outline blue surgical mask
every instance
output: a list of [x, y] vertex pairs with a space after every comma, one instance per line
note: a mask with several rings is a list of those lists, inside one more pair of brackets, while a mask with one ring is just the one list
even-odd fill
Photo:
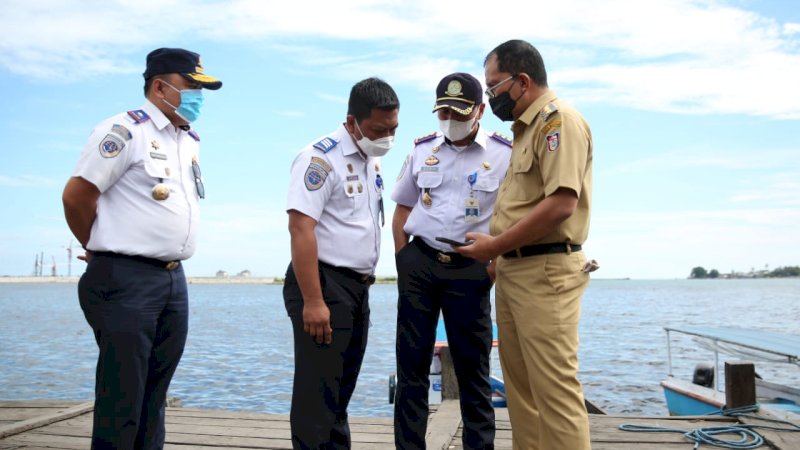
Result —
[[177, 115], [190, 123], [196, 121], [200, 114], [200, 111], [203, 104], [204, 98], [202, 93], [202, 89], [189, 89], [179, 90], [167, 82], [162, 80], [166, 85], [179, 92], [181, 96], [181, 102], [177, 107], [171, 104], [164, 99], [165, 103], [174, 108]]

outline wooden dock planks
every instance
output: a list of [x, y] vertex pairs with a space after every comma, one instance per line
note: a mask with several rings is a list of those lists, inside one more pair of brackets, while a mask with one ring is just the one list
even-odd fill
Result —
[[[248, 412], [183, 408], [167, 408], [167, 450], [291, 449], [289, 416]], [[0, 449], [88, 449], [91, 426], [91, 408], [77, 402], [54, 402], [30, 401], [26, 402], [0, 402], [0, 429], [11, 430], [14, 426], [16, 431], [0, 439]], [[693, 447], [678, 433], [634, 433], [618, 430], [622, 423], [676, 428], [688, 430], [703, 426], [731, 425], [736, 419], [720, 417], [647, 417], [590, 415], [592, 450], [687, 450]], [[447, 401], [435, 409], [429, 422], [428, 437], [428, 450], [449, 449], [462, 449], [461, 440], [460, 415], [457, 401]], [[350, 419], [354, 450], [381, 450], [394, 448], [392, 418], [355, 418]], [[800, 433], [786, 433], [770, 431], [759, 431], [773, 447], [762, 447], [782, 450], [800, 450]], [[498, 450], [511, 449], [511, 430], [507, 409], [497, 409], [496, 414], [497, 431], [495, 445]]]

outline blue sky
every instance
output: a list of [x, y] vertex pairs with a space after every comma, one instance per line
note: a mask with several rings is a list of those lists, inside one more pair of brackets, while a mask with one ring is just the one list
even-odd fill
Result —
[[[432, 109], [436, 82], [449, 72], [468, 71], [483, 81], [483, 60], [487, 52], [506, 39], [524, 38], [539, 48], [545, 60], [551, 88], [585, 114], [594, 134], [594, 203], [587, 255], [600, 261], [599, 278], [680, 278], [699, 265], [725, 272], [800, 264], [800, 12], [795, 0], [740, 1], [511, 1], [496, 3], [460, 1], [308, 1], [304, 2], [184, 0], [141, 1], [119, 0], [87, 1], [7, 0], [0, 3], [0, 153], [0, 275], [29, 275], [37, 253], [43, 252], [48, 263], [55, 258], [59, 275], [67, 275], [67, 246], [72, 238], [63, 218], [60, 194], [95, 123], [116, 113], [137, 108], [143, 103], [142, 75], [146, 53], [157, 47], [185, 47], [201, 54], [207, 72], [225, 81], [222, 90], [207, 93], [203, 114], [194, 126], [201, 135], [202, 166], [206, 189], [198, 251], [186, 265], [188, 275], [209, 276], [221, 269], [234, 273], [247, 269], [257, 276], [282, 276], [289, 260], [289, 239], [285, 209], [290, 165], [295, 153], [310, 141], [336, 128], [344, 120], [349, 87], [363, 78], [377, 75], [393, 85], [401, 100], [397, 145], [383, 160], [389, 190], [415, 137], [438, 129]], [[394, 275], [391, 232], [387, 218], [378, 275]], [[482, 125], [510, 135], [509, 126], [494, 118], [488, 107]], [[73, 261], [72, 275], [82, 272], [83, 262]], [[386, 194], [389, 215], [395, 207]]]

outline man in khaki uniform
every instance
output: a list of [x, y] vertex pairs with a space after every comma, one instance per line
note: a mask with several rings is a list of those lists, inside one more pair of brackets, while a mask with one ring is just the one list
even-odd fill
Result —
[[513, 435], [513, 448], [523, 450], [590, 450], [588, 418], [578, 377], [578, 331], [581, 298], [590, 278], [584, 267], [586, 260], [581, 248], [588, 235], [592, 173], [592, 141], [589, 126], [577, 111], [563, 102], [548, 88], [544, 64], [538, 51], [526, 41], [511, 40], [491, 51], [484, 62], [487, 92], [493, 112], [502, 120], [511, 121], [514, 138], [510, 166], [500, 190], [490, 224], [490, 235], [468, 232], [465, 237], [475, 243], [456, 249], [462, 254], [480, 260], [491, 260], [496, 266], [496, 311], [501, 365], [503, 370]]

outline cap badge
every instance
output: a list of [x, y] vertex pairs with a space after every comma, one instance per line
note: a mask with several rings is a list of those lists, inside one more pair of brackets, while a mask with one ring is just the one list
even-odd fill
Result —
[[203, 68], [201, 59], [198, 55], [198, 61], [197, 65], [194, 72], [202, 74], [203, 72]]
[[451, 80], [448, 84], [447, 89], [445, 93], [450, 96], [461, 96], [463, 92], [462, 91], [462, 87], [461, 83], [457, 80]]

